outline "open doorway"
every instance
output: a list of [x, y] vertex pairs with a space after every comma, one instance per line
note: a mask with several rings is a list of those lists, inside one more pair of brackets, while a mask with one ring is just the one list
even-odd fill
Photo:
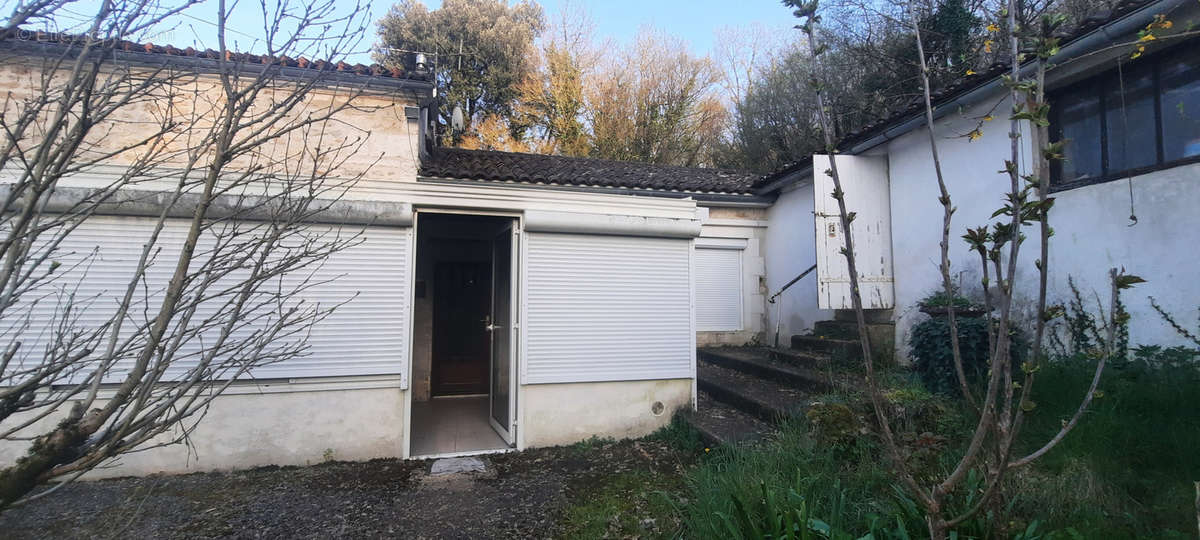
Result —
[[413, 393], [409, 455], [418, 456], [480, 452], [507, 448], [513, 444], [515, 337], [516, 219], [509, 217], [424, 212], [418, 213], [413, 354]]

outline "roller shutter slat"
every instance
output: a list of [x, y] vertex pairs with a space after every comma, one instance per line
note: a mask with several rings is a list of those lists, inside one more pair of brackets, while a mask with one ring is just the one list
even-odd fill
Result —
[[736, 331], [742, 329], [741, 250], [729, 249], [717, 249], [697, 247], [695, 251], [696, 293], [696, 319], [697, 331]]
[[[284, 287], [301, 285], [305, 280], [330, 282], [315, 284], [298, 295], [306, 302], [325, 306], [349, 301], [313, 327], [306, 356], [253, 369], [252, 378], [272, 378], [400, 374], [406, 378], [406, 341], [408, 334], [408, 256], [411, 228], [368, 227], [360, 243], [335, 253], [322, 263], [294, 271], [283, 278]], [[55, 288], [79, 282], [76, 298], [87, 298], [90, 304], [78, 317], [78, 327], [95, 328], [110, 320], [156, 220], [149, 218], [97, 216], [88, 219], [64, 241], [54, 259], [67, 269], [53, 285], [42, 286], [39, 293], [57, 294]], [[146, 275], [147, 289], [139, 291], [138, 305], [125, 327], [144, 325], [146, 317], [153, 317], [174, 266], [174, 258], [184, 241], [188, 220], [168, 220], [157, 244], [163, 248]], [[41, 301], [31, 310], [31, 325], [21, 333], [23, 361], [27, 366], [38, 361], [50, 338], [45, 330], [55, 319], [56, 301]], [[192, 322], [196, 324], [214, 314], [226, 298], [200, 306]], [[7, 321], [0, 325], [0, 340], [11, 342], [17, 329]], [[109, 380], [118, 380], [132, 365], [130, 360], [122, 360], [111, 373]], [[198, 338], [181, 348], [179, 355], [194, 354], [202, 350]], [[179, 374], [195, 362], [183, 358], [170, 371]], [[312, 235], [333, 230], [331, 226], [315, 225], [305, 232]], [[197, 253], [212, 247], [212, 236], [202, 240]], [[75, 265], [95, 250], [95, 254], [86, 265]], [[25, 295], [23, 302], [31, 301], [37, 294]], [[10, 310], [13, 315], [27, 311], [17, 308]], [[205, 332], [206, 341], [215, 334]]]
[[527, 249], [527, 349], [525, 382], [531, 383], [558, 383], [684, 378], [691, 377], [692, 348], [689, 275], [690, 242], [685, 239], [674, 239], [543, 233], [529, 233]]

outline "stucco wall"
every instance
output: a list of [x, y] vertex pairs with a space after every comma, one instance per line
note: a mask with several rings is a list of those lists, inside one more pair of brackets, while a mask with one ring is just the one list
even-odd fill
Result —
[[[1134, 208], [1139, 223], [1130, 227], [1130, 183], [1124, 179], [1055, 193], [1056, 203], [1050, 215], [1055, 234], [1050, 241], [1051, 304], [1068, 299], [1067, 276], [1073, 277], [1085, 296], [1094, 302], [1096, 291], [1108, 303], [1107, 270], [1121, 267], [1148, 280], [1123, 294], [1131, 316], [1130, 331], [1132, 344], [1183, 344], [1183, 340], [1150, 308], [1149, 296], [1193, 326], [1200, 301], [1200, 284], [1192, 278], [1197, 259], [1192, 243], [1200, 226], [1200, 183], [1200, 165], [1192, 164], [1132, 178]], [[968, 293], [979, 294], [979, 260], [961, 239], [965, 229], [996, 221], [989, 216], [1001, 206], [1010, 181], [1000, 171], [1009, 153], [1008, 122], [1000, 120], [1009, 107], [998, 95], [993, 101], [936, 122], [943, 168], [955, 208], [951, 239], [952, 275]], [[919, 300], [940, 286], [938, 263], [942, 213], [926, 131], [918, 129], [887, 144], [891, 184], [892, 231], [897, 305], [897, 345], [903, 353], [912, 325], [924, 318], [916, 309]], [[1038, 229], [1026, 228], [1028, 239], [1022, 247], [1016, 288], [1018, 317], [1025, 322], [1032, 320], [1037, 290]], [[980, 124], [978, 118], [990, 113], [998, 119], [982, 123], [982, 137], [972, 142], [961, 136]], [[1023, 150], [1022, 171], [1028, 170], [1029, 149]]]
[[[813, 213], [814, 205], [812, 184], [810, 180], [787, 188], [767, 211], [768, 227], [764, 235], [767, 291], [767, 297], [777, 292], [788, 282], [815, 263], [815, 225]], [[765, 333], [767, 343], [774, 344], [778, 333], [778, 344], [788, 346], [792, 335], [810, 333], [814, 322], [832, 318], [832, 311], [817, 309], [817, 274], [813, 272], [792, 286], [779, 297], [774, 304], [767, 304], [768, 327]]]
[[[666, 380], [526, 385], [522, 386], [518, 432], [524, 447], [537, 447], [570, 444], [596, 436], [620, 439], [644, 436], [668, 424], [675, 410], [692, 405], [693, 379]], [[655, 403], [662, 403], [662, 409], [656, 413], [654, 409]]]
[[[905, 354], [907, 338], [913, 325], [927, 317], [916, 310], [918, 301], [941, 287], [939, 268], [941, 230], [943, 212], [926, 129], [922, 128], [901, 136], [872, 153], [886, 152], [888, 156], [892, 221], [893, 262], [896, 300], [896, 342], [899, 354]], [[943, 171], [955, 210], [949, 241], [952, 278], [968, 293], [981, 291], [979, 259], [961, 238], [967, 228], [992, 223], [991, 214], [1001, 205], [1010, 185], [1008, 175], [1000, 172], [1010, 154], [1009, 123], [1001, 118], [1010, 107], [998, 94], [995, 99], [962, 113], [949, 115], [935, 122]], [[1029, 289], [1026, 277], [1036, 275], [1034, 264], [1039, 250], [1035, 234], [1022, 245], [1017, 294], [1019, 298], [1036, 297], [1036, 289]], [[978, 127], [983, 135], [974, 141], [963, 136]], [[988, 114], [995, 115], [995, 121], [981, 121]], [[1022, 170], [1027, 171], [1027, 161], [1022, 164]]]
[[[190, 438], [191, 447], [179, 444], [123, 455], [113, 462], [115, 466], [96, 469], [86, 477], [97, 478], [158, 473], [180, 473], [247, 468], [268, 465], [307, 465], [329, 460], [362, 460], [387, 457], [400, 457], [402, 453], [402, 435], [405, 429], [405, 397], [396, 378], [343, 379], [338, 383], [317, 379], [259, 385], [238, 385], [216, 399]], [[28, 442], [0, 441], [0, 467], [11, 464], [25, 452]], [[32, 426], [29, 433], [45, 433], [57, 419], [52, 416]]]
[[1051, 266], [1055, 296], [1061, 299], [1068, 293], [1067, 276], [1072, 276], [1080, 289], [1088, 297], [1095, 290], [1108, 302], [1108, 269], [1122, 267], [1148, 281], [1123, 292], [1122, 299], [1130, 315], [1130, 344], [1189, 345], [1150, 307], [1150, 297], [1194, 333], [1199, 325], [1197, 310], [1200, 305], [1200, 281], [1196, 278], [1200, 255], [1195, 244], [1200, 232], [1200, 164], [1193, 164], [1136, 176], [1132, 180], [1134, 210], [1138, 224], [1130, 226], [1130, 182], [1120, 180], [1054, 193], [1057, 200], [1052, 213], [1052, 221], [1056, 234], [1051, 240]]
[[[419, 122], [405, 118], [405, 105], [416, 105], [416, 97], [411, 90], [379, 90], [361, 91], [344, 86], [338, 89], [318, 88], [311, 91], [302, 104], [291, 108], [284, 123], [299, 121], [304, 114], [344, 106], [349, 99], [352, 105], [336, 113], [332, 119], [301, 131], [303, 137], [284, 138], [265, 149], [269, 152], [290, 152], [292, 157], [270, 166], [269, 170], [279, 170], [286, 166], [296, 173], [300, 143], [314, 149], [348, 145], [336, 158], [330, 157], [321, 165], [337, 178], [352, 178], [369, 171], [369, 181], [415, 182], [418, 165]], [[176, 153], [201, 138], [224, 104], [224, 96], [219, 79], [212, 75], [181, 75], [170, 90], [177, 94], [172, 97], [167, 87], [156, 87], [151, 93], [163, 95], [158, 99], [144, 99], [118, 110], [106, 121], [93, 128], [87, 142], [87, 151], [110, 151], [133, 147], [104, 161], [104, 167], [120, 167], [143, 155], [146, 146], [139, 144], [162, 127], [161, 122], [170, 119], [178, 123], [165, 140], [162, 160], [155, 165], [164, 169], [183, 167], [187, 152]], [[21, 99], [40, 91], [44, 59], [5, 53], [0, 64], [0, 89], [13, 98], [0, 107], [9, 114], [16, 114]], [[260, 99], [265, 102], [287, 92], [294, 82], [280, 81], [261, 92]], [[145, 189], [173, 188], [174, 178], [160, 182], [140, 182], [133, 187]], [[242, 158], [227, 169], [233, 171], [249, 164], [249, 158]], [[81, 177], [78, 182], [68, 181], [67, 185], [93, 185]], [[255, 155], [255, 166], [264, 166], [262, 156]], [[32, 137], [37, 137], [39, 128], [35, 127]]]
[[740, 250], [742, 258], [742, 329], [738, 331], [697, 331], [697, 345], [743, 345], [764, 340], [767, 327], [765, 308], [766, 288], [766, 261], [763, 246], [767, 231], [766, 208], [745, 208], [711, 207], [708, 219], [702, 227], [700, 238], [729, 239], [745, 240], [747, 248]]

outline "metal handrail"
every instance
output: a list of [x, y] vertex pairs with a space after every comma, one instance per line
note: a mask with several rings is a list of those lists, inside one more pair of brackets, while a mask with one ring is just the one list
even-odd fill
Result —
[[769, 297], [768, 302], [773, 304], [779, 296], [794, 284], [806, 276], [817, 268], [816, 264], [813, 265], [784, 285], [781, 289], [771, 296]]
[[[790, 287], [812, 272], [817, 268], [817, 263], [813, 265], [787, 283], [777, 292], [768, 298], [768, 303], [775, 304], [778, 297]], [[782, 304], [778, 304], [777, 317], [774, 341], [774, 347], [779, 347], [779, 338], [782, 322]]]

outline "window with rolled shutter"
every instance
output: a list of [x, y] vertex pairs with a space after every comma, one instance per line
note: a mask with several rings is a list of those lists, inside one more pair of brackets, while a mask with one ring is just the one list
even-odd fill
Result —
[[689, 239], [546, 233], [527, 234], [527, 350], [522, 381], [526, 384], [691, 378], [694, 358], [689, 271]]
[[699, 247], [695, 248], [695, 273], [696, 323], [697, 331], [736, 331], [742, 329], [742, 271], [741, 267], [742, 249]]
[[[310, 265], [291, 272], [260, 287], [266, 294], [272, 287], [298, 292], [288, 298], [286, 305], [337, 306], [335, 310], [314, 324], [306, 336], [306, 349], [302, 355], [254, 368], [249, 377], [255, 379], [399, 374], [406, 386], [408, 319], [408, 264], [411, 227], [348, 227], [341, 231], [333, 225], [306, 225], [294, 238], [328, 238], [335, 234], [362, 234], [361, 241]], [[154, 230], [156, 219], [141, 217], [95, 216], [86, 220], [60, 244], [55, 256], [65, 270], [22, 298], [31, 305], [17, 305], [12, 311], [28, 317], [28, 330], [23, 332], [21, 354], [12, 365], [30, 365], [41, 360], [38, 354], [53, 341], [52, 330], [61, 323], [60, 299], [66, 290], [82, 300], [75, 303], [72, 325], [83, 332], [102, 327], [114, 318], [114, 311], [141, 256], [143, 243]], [[157, 243], [162, 251], [147, 270], [122, 329], [124, 339], [129, 339], [135, 328], [147, 326], [174, 270], [175, 259], [188, 233], [189, 221], [171, 218], [165, 222]], [[195, 365], [195, 359], [218, 328], [213, 323], [211, 332], [194, 334], [182, 344], [166, 378], [176, 377]], [[221, 287], [215, 286], [209, 291], [214, 297], [197, 305], [192, 324], [218, 315], [230, 296], [214, 295]], [[247, 320], [268, 320], [274, 305], [256, 300], [255, 310], [243, 318]], [[118, 361], [106, 382], [119, 381], [134, 360], [127, 358]], [[192, 268], [199, 268], [213, 239], [203, 235]], [[301, 335], [276, 338], [272, 346], [283, 347], [300, 342]], [[257, 326], [250, 322], [237, 332], [254, 332]], [[0, 334], [22, 330], [16, 327], [0, 330]]]

